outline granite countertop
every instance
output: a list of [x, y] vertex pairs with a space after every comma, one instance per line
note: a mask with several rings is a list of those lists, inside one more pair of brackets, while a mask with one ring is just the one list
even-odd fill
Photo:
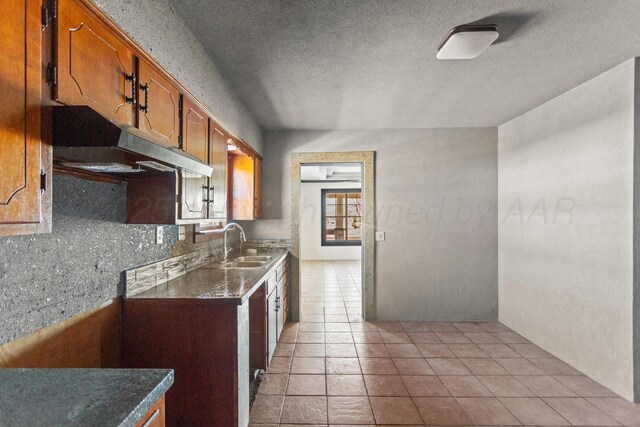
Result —
[[0, 369], [0, 426], [6, 427], [21, 426], [105, 426], [134, 426], [172, 385], [174, 380], [173, 370], [169, 369]]
[[247, 255], [264, 255], [273, 256], [273, 260], [263, 268], [237, 269], [224, 269], [216, 268], [218, 263], [208, 264], [169, 281], [127, 298], [132, 299], [223, 299], [233, 301], [240, 304], [250, 297], [276, 266], [284, 260], [288, 253], [286, 249], [272, 248], [274, 249], [263, 249]]

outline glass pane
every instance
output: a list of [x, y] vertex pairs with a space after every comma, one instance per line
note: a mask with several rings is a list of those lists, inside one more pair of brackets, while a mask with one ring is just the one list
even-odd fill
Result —
[[331, 241], [335, 240], [335, 219], [333, 218], [326, 218], [325, 225], [326, 235], [326, 239], [327, 241]]
[[328, 203], [333, 203], [331, 204], [340, 203], [344, 203], [346, 196], [344, 193], [326, 193], [327, 204]]
[[348, 220], [348, 240], [353, 241], [360, 241], [362, 234], [361, 225], [361, 221], [360, 217], [349, 217]]
[[345, 215], [345, 213], [346, 205], [342, 204], [338, 204], [334, 205], [327, 204], [326, 207], [326, 215], [329, 216], [338, 216]]
[[343, 227], [336, 227], [334, 236], [336, 241], [342, 241], [346, 240], [346, 229]]
[[362, 197], [361, 193], [341, 192], [325, 193], [325, 224], [324, 224], [326, 241], [361, 241], [361, 220], [362, 208], [361, 203]]
[[335, 226], [335, 228], [343, 228], [343, 229], [347, 227], [347, 224], [346, 217], [339, 216], [333, 218]]

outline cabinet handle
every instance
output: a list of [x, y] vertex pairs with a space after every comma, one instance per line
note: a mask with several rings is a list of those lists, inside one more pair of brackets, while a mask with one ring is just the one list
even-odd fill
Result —
[[202, 186], [203, 190], [203, 201], [206, 202], [213, 203], [215, 194], [214, 191], [215, 186], [210, 186], [204, 185]]
[[131, 82], [131, 97], [125, 96], [125, 101], [127, 104], [131, 104], [135, 106], [137, 102], [136, 93], [136, 88], [137, 78], [135, 72], [131, 74], [130, 75], [125, 73], [125, 79], [127, 82]]
[[202, 195], [203, 199], [202, 199], [205, 203], [209, 201], [208, 196], [209, 196], [208, 191], [209, 193], [209, 188], [207, 185], [203, 185], [202, 187], [203, 191]]
[[280, 309], [280, 298], [279, 296], [275, 298], [276, 305], [275, 310], [277, 313]]
[[141, 90], [145, 93], [144, 98], [145, 105], [140, 105], [140, 110], [145, 113], [149, 113], [149, 99], [148, 101], [149, 93], [149, 84], [147, 83], [145, 84], [140, 84], [140, 90]]

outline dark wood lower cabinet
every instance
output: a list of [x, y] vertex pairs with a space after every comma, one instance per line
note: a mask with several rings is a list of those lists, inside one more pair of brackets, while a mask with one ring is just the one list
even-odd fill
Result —
[[248, 425], [249, 405], [249, 319], [249, 302], [239, 305], [233, 301], [221, 299], [204, 300], [194, 299], [125, 299], [123, 314], [124, 334], [123, 344], [124, 368], [172, 368], [175, 373], [175, 383], [166, 396], [166, 417], [168, 426], [213, 426], [218, 427]]
[[250, 376], [258, 369], [266, 369], [268, 365], [267, 354], [267, 337], [265, 333], [267, 330], [267, 308], [266, 301], [265, 286], [261, 286], [259, 290], [254, 293], [249, 300], [250, 332]]
[[246, 427], [249, 422], [250, 383], [256, 370], [267, 368], [287, 317], [283, 304], [286, 299], [286, 261], [274, 267], [269, 277], [240, 304], [238, 299], [149, 298], [124, 298], [122, 319], [123, 331], [123, 368], [172, 368], [175, 374], [174, 383], [166, 395], [166, 417], [168, 426], [185, 426]]

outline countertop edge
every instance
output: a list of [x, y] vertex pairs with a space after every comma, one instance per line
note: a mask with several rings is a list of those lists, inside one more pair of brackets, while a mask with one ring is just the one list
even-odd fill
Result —
[[258, 280], [254, 286], [250, 289], [240, 298], [239, 305], [243, 303], [251, 297], [256, 291], [259, 286], [269, 277], [273, 270], [277, 268], [277, 267], [283, 260], [287, 258], [289, 251], [287, 250], [283, 255], [273, 262], [271, 266], [262, 277]]
[[[240, 296], [183, 296], [167, 297], [139, 296], [143, 293], [130, 296], [125, 296], [124, 300], [141, 302], [146, 301], [156, 301], [174, 302], [179, 301], [190, 302], [199, 301], [203, 303], [216, 301], [222, 303], [241, 305], [248, 300], [274, 271], [289, 255], [290, 251], [287, 249], [278, 249], [283, 253], [271, 262], [269, 268], [265, 269], [265, 273], [257, 279], [254, 285], [248, 289]], [[157, 286], [166, 286], [168, 282]], [[144, 292], [150, 291], [153, 287]], [[200, 269], [206, 267], [198, 267]], [[191, 272], [198, 270], [196, 269]]]
[[[164, 378], [158, 384], [130, 413], [121, 423], [118, 427], [134, 427], [142, 418], [153, 406], [168, 390], [174, 383], [174, 369], [168, 369], [168, 371]], [[159, 369], [151, 369], [155, 371]]]

